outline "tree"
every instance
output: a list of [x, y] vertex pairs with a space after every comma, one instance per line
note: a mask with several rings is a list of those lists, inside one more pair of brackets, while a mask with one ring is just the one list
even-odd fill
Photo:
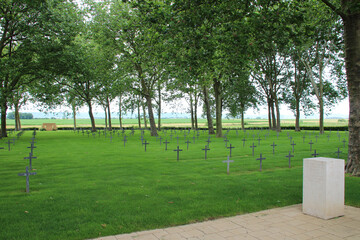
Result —
[[44, 71], [55, 70], [60, 65], [58, 59], [64, 48], [71, 40], [77, 32], [77, 20], [75, 12], [75, 5], [67, 1], [57, 0], [27, 1], [9, 0], [0, 2], [0, 86], [1, 130], [1, 136], [7, 136], [6, 129], [6, 113], [12, 92], [35, 81], [42, 81], [49, 80], [43, 76]]
[[320, 0], [337, 14], [340, 16], [343, 22], [344, 29], [345, 49], [345, 60], [347, 80], [349, 95], [350, 110], [349, 119], [349, 143], [348, 160], [346, 164], [346, 172], [350, 173], [354, 176], [360, 176], [360, 111], [358, 110], [360, 107], [360, 77], [359, 73], [360, 45], [360, 2], [357, 0], [344, 0], [340, 1], [341, 5], [337, 2], [333, 3], [327, 0]]

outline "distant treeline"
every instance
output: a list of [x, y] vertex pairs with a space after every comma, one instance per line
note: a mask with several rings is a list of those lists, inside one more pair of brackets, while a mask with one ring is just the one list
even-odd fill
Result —
[[[31, 113], [19, 113], [20, 117], [20, 119], [33, 119], [33, 114]], [[11, 112], [7, 114], [7, 119], [15, 119], [15, 112]]]

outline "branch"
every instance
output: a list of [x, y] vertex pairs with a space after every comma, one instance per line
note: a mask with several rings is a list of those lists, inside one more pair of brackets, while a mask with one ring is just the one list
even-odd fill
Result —
[[327, 0], [319, 0], [321, 1], [326, 5], [337, 14], [343, 19], [345, 19], [347, 17], [346, 14], [339, 9], [337, 8], [331, 3]]

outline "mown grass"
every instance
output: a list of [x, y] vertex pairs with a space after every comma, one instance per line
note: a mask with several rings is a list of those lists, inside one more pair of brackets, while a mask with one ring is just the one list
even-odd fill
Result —
[[[94, 136], [70, 131], [38, 132], [36, 138], [35, 158], [32, 163], [38, 175], [30, 176], [30, 194], [25, 194], [25, 178], [16, 175], [24, 171], [28, 161], [23, 159], [29, 151], [31, 132], [27, 132], [16, 142], [11, 151], [0, 150], [0, 239], [84, 239], [183, 224], [295, 204], [302, 202], [302, 159], [311, 157], [309, 141], [315, 142], [312, 148], [325, 157], [337, 157], [335, 153], [338, 147], [343, 152], [339, 157], [347, 159], [347, 148], [341, 141], [348, 138], [347, 132], [327, 132], [320, 137], [316, 131], [296, 133], [292, 131], [282, 131], [277, 138], [276, 132], [253, 130], [244, 132], [232, 130], [228, 134], [229, 143], [236, 147], [232, 151], [230, 174], [226, 175], [226, 164], [222, 162], [230, 155], [222, 138], [211, 137], [210, 149], [207, 160], [204, 160], [204, 147], [208, 138], [206, 131], [201, 131], [187, 151], [183, 131], [160, 133], [170, 142], [165, 152], [165, 145], [146, 131], [144, 139], [149, 143], [146, 153], [140, 139], [140, 131], [136, 131], [133, 137], [128, 129], [125, 133], [128, 140], [124, 148], [122, 134], [115, 132], [111, 143], [108, 133]], [[360, 179], [346, 176], [345, 203], [360, 208]], [[291, 150], [290, 137], [296, 143], [294, 157], [289, 168], [286, 156]], [[178, 146], [175, 136], [179, 136], [180, 162], [176, 162], [176, 152], [172, 151]], [[266, 158], [263, 162], [263, 171], [259, 172], [259, 161], [255, 161], [261, 153]], [[193, 142], [194, 131], [185, 138]], [[277, 146], [274, 155], [270, 145], [274, 142]], [[250, 146], [253, 142], [256, 146], [254, 157]], [[3, 139], [0, 145], [5, 148], [7, 139]], [[245, 147], [241, 140], [246, 138]], [[258, 137], [262, 139], [258, 145]]]
[[[73, 119], [22, 119], [21, 122], [23, 128], [34, 127], [41, 128], [43, 123], [56, 123], [58, 127], [73, 127]], [[184, 127], [188, 128], [191, 127], [191, 119], [162, 119], [161, 122], [162, 127]], [[245, 119], [245, 128], [264, 127], [268, 127], [268, 123], [267, 119]], [[325, 127], [343, 127], [348, 126], [348, 119], [325, 119], [324, 124]], [[241, 128], [241, 119], [223, 119], [223, 128]], [[300, 123], [300, 127], [319, 127], [319, 121], [315, 119], [303, 119]], [[138, 127], [138, 119], [123, 119], [123, 127]], [[77, 127], [91, 127], [90, 119], [77, 119]], [[295, 127], [295, 119], [285, 119], [281, 121], [281, 127]], [[95, 119], [95, 123], [97, 127], [105, 127], [104, 119]], [[199, 127], [207, 127], [207, 123], [206, 119], [198, 119]], [[112, 119], [112, 126], [119, 128], [119, 119]], [[8, 120], [7, 123], [8, 128], [14, 128], [14, 120]], [[144, 127], [144, 123], [142, 122], [142, 127]]]

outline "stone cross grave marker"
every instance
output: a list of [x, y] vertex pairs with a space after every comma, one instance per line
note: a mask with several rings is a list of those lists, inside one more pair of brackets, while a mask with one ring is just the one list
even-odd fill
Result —
[[179, 161], [179, 152], [184, 150], [180, 149], [179, 150], [179, 146], [176, 147], [178, 148], [172, 151], [176, 151], [177, 153], [177, 161]]
[[201, 150], [205, 151], [205, 161], [207, 158], [207, 151], [211, 150], [208, 148], [208, 145], [205, 145], [205, 148]]
[[284, 156], [288, 158], [289, 168], [291, 168], [291, 157], [293, 157], [295, 156], [291, 154], [291, 151], [288, 152], [290, 153], [286, 156]]
[[226, 149], [227, 147], [227, 145], [229, 141], [226, 136], [224, 140], [225, 144]]
[[188, 139], [185, 143], [187, 144], [187, 151], [189, 148], [189, 143], [191, 143]]
[[310, 147], [310, 151], [312, 151], [312, 145], [314, 144], [311, 139], [309, 143]]
[[243, 148], [245, 145], [246, 139], [244, 138], [242, 139], [243, 143]]
[[253, 145], [255, 144], [253, 142], [252, 146], [249, 147], [252, 148], [252, 154], [254, 157], [254, 148], [258, 146]]
[[293, 140], [292, 145], [291, 143], [293, 154], [294, 152], [294, 146], [296, 145]]
[[328, 141], [329, 143], [330, 135], [330, 134], [327, 135]]
[[227, 149], [230, 149], [230, 158], [232, 155], [232, 149], [236, 147], [231, 146], [233, 145], [231, 143], [229, 148], [228, 146]]
[[260, 137], [256, 140], [258, 140], [258, 145], [260, 145], [260, 141], [262, 140]]
[[34, 146], [34, 143], [31, 143], [31, 146], [26, 148], [30, 148], [31, 152], [32, 155], [33, 153], [33, 149], [37, 147]]
[[195, 135], [191, 138], [193, 138], [193, 142], [195, 145], [195, 139], [196, 139]]
[[168, 140], [166, 139], [164, 143], [165, 145], [165, 149], [167, 152], [167, 144], [171, 142], [166, 141]]
[[12, 150], [11, 149], [11, 146], [10, 148], [12, 141], [10, 140], [7, 141], [8, 147], [8, 151]]
[[316, 158], [319, 154], [316, 152], [316, 148], [313, 154], [311, 154], [311, 155]]
[[345, 149], [346, 140], [344, 138], [342, 142], [343, 142], [343, 146]]
[[145, 142], [141, 144], [145, 145], [145, 153], [146, 151], [148, 143], [149, 144], [145, 139]]
[[223, 163], [227, 163], [227, 174], [229, 174], [229, 170], [230, 162], [234, 162], [234, 161], [229, 159], [229, 156], [228, 156], [226, 161], [223, 161]]
[[177, 144], [179, 144], [179, 136], [176, 137], [177, 141]]
[[38, 157], [34, 157], [32, 153], [30, 151], [29, 156], [30, 157], [24, 157], [24, 159], [29, 159], [29, 166], [32, 171], [32, 159], [36, 159]]
[[262, 157], [262, 153], [260, 154], [260, 158], [255, 159], [260, 161], [260, 171], [262, 171], [262, 160], [263, 160], [267, 159]]
[[305, 135], [301, 138], [303, 138], [303, 144], [305, 141], [306, 135], [305, 137]]
[[339, 150], [341, 149], [337, 148], [337, 152], [334, 153], [337, 153], [337, 157], [339, 160], [339, 156], [341, 152], [342, 153], [343, 152]]
[[36, 172], [29, 172], [29, 168], [27, 165], [26, 170], [26, 172], [24, 173], [18, 173], [18, 176], [26, 176], [26, 191], [28, 194], [30, 190], [29, 189], [29, 176], [32, 175], [36, 175]]
[[316, 144], [318, 140], [318, 135], [315, 135], [316, 140]]
[[208, 137], [208, 140], [206, 141], [208, 144], [207, 143], [208, 147], [211, 142], [210, 137]]
[[273, 155], [275, 152], [275, 146], [277, 146], [273, 141], [273, 144], [269, 146], [272, 146], [273, 148]]

